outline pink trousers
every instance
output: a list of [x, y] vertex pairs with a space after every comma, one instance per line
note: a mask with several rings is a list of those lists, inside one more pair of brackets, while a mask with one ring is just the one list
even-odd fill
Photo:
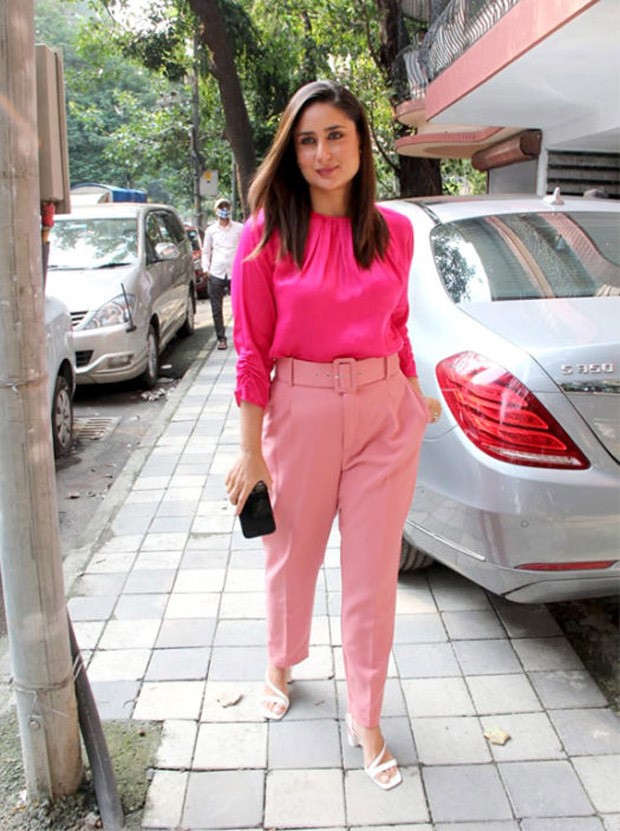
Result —
[[397, 357], [315, 364], [287, 359], [279, 360], [264, 421], [264, 454], [273, 479], [272, 495], [277, 531], [263, 539], [266, 556], [268, 655], [273, 666], [289, 667], [307, 658], [316, 583], [334, 518], [338, 514], [341, 545], [342, 612], [341, 623], [349, 711], [357, 723], [371, 728], [379, 724], [389, 656], [393, 640], [398, 570], [403, 527], [414, 489], [421, 438], [429, 417], [426, 404], [401, 373]]

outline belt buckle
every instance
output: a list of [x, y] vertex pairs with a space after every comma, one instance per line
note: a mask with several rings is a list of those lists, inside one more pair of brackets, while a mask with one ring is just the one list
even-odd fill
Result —
[[357, 387], [357, 375], [356, 360], [352, 358], [342, 358], [334, 360], [332, 364], [333, 370], [334, 387], [337, 392], [342, 393], [354, 391]]

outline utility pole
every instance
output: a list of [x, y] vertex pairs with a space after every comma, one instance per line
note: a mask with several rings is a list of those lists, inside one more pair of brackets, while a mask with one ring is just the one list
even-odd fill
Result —
[[200, 152], [199, 131], [199, 84], [198, 61], [199, 35], [196, 29], [194, 33], [193, 48], [192, 83], [192, 144], [191, 149], [193, 168], [194, 196], [194, 224], [198, 229], [202, 229], [203, 225], [202, 200], [201, 195], [202, 157]]
[[48, 396], [44, 320], [44, 291], [42, 278], [33, 0], [2, 0], [0, 7], [0, 470], [0, 560], [15, 697], [28, 795], [35, 801], [76, 792], [83, 778], [78, 721], [63, 578]]

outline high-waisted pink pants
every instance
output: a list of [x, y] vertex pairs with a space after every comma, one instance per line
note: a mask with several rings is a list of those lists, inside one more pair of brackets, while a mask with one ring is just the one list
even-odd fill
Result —
[[414, 489], [421, 438], [428, 419], [427, 406], [398, 368], [397, 356], [363, 362], [347, 360], [330, 364], [311, 364], [284, 358], [278, 362], [264, 421], [263, 442], [265, 457], [273, 479], [272, 495], [277, 531], [263, 539], [266, 556], [267, 625], [269, 661], [276, 667], [289, 667], [307, 658], [316, 581], [334, 518], [338, 514], [341, 539], [342, 633], [349, 711], [357, 723], [371, 728], [379, 724], [388, 662], [393, 640], [397, 582], [402, 532]]

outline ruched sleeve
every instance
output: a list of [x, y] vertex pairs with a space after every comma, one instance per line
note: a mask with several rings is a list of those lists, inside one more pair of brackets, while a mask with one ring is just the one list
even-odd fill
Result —
[[390, 251], [388, 256], [393, 257], [396, 262], [397, 269], [401, 276], [401, 289], [397, 304], [392, 315], [392, 326], [402, 340], [402, 345], [398, 353], [401, 370], [406, 377], [417, 377], [417, 371], [407, 327], [409, 316], [408, 287], [409, 275], [414, 249], [414, 239], [412, 226], [408, 219], [397, 212], [384, 209], [383, 213], [390, 230]]
[[238, 405], [243, 401], [265, 407], [269, 399], [270, 377], [273, 366], [273, 359], [270, 354], [276, 322], [276, 305], [273, 280], [276, 250], [274, 239], [270, 240], [257, 256], [248, 259], [260, 240], [262, 231], [261, 216], [249, 218], [245, 224], [237, 250], [232, 270], [231, 291], [234, 322], [234, 341], [237, 357], [235, 397]]

